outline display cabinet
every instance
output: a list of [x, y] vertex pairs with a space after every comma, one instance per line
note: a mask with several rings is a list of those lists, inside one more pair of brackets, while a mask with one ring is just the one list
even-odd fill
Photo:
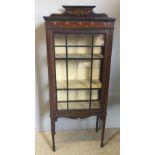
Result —
[[110, 69], [112, 46], [112, 39], [113, 35], [114, 25], [115, 18], [109, 17], [105, 14], [97, 14], [92, 11], [95, 6], [63, 6], [65, 12], [61, 14], [53, 14], [49, 16], [44, 17], [45, 21], [46, 32], [47, 52], [48, 66], [49, 88], [50, 115], [51, 121], [51, 127], [53, 147], [53, 151], [55, 151], [55, 123], [59, 117], [65, 117], [74, 119], [79, 118], [83, 119], [92, 116], [96, 116], [96, 131], [98, 131], [98, 124], [99, 120], [103, 120], [102, 126], [101, 147], [103, 147], [104, 134], [106, 117], [107, 107], [108, 93], [109, 81]]

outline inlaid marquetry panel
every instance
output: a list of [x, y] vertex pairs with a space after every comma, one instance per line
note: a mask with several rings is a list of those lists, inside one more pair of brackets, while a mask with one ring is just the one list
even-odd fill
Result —
[[46, 28], [113, 28], [113, 23], [109, 22], [90, 22], [74, 21], [48, 21], [46, 24]]

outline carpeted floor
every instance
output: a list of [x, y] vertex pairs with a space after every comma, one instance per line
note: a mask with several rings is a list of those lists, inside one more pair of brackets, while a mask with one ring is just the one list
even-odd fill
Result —
[[77, 130], [56, 132], [55, 138], [56, 144], [56, 152], [52, 152], [51, 141], [51, 133], [49, 132], [40, 132], [36, 133], [36, 155], [119, 155], [120, 153], [120, 138], [119, 129], [117, 128], [109, 128], [105, 130], [105, 137], [104, 144], [105, 144], [103, 148], [100, 147], [101, 130], [99, 130], [96, 134], [95, 130]]

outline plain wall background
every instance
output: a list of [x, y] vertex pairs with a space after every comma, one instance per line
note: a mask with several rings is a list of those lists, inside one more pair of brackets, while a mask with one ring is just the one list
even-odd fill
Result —
[[[50, 130], [49, 108], [48, 89], [48, 74], [47, 70], [46, 49], [46, 43], [44, 23], [43, 16], [47, 16], [53, 13], [61, 13], [63, 10], [61, 6], [64, 5], [95, 5], [96, 7], [93, 12], [100, 13], [106, 13], [110, 16], [112, 16], [116, 18], [114, 34], [113, 43], [112, 60], [111, 67], [110, 84], [109, 93], [108, 108], [108, 112], [106, 124], [106, 127], [119, 127], [120, 125], [119, 99], [120, 85], [120, 67], [119, 63], [120, 59], [120, 31], [120, 15], [119, 6], [120, 8], [119, 0], [96, 0], [95, 2], [92, 0], [84, 0], [86, 1], [78, 0], [74, 1], [68, 0], [56, 0], [58, 1], [50, 0], [46, 0], [42, 1], [40, 0], [36, 0], [36, 7], [35, 26], [36, 42], [35, 40], [36, 46], [36, 100], [35, 107], [36, 111], [35, 112], [35, 120], [36, 126], [35, 124], [36, 131], [46, 130]], [[56, 130], [63, 130], [78, 129], [93, 128], [95, 127], [96, 117], [91, 117], [86, 119], [80, 120], [81, 119], [73, 120], [66, 118], [59, 118], [56, 124]]]

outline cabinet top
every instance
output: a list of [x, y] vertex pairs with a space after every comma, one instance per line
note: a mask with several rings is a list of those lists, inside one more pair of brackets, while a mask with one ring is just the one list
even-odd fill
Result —
[[66, 10], [61, 14], [52, 14], [49, 16], [44, 16], [45, 21], [69, 21], [67, 20], [72, 21], [101, 21], [114, 22], [115, 20], [116, 19], [112, 17], [108, 17], [108, 15], [104, 13], [94, 13], [93, 10], [96, 6], [61, 6]]

